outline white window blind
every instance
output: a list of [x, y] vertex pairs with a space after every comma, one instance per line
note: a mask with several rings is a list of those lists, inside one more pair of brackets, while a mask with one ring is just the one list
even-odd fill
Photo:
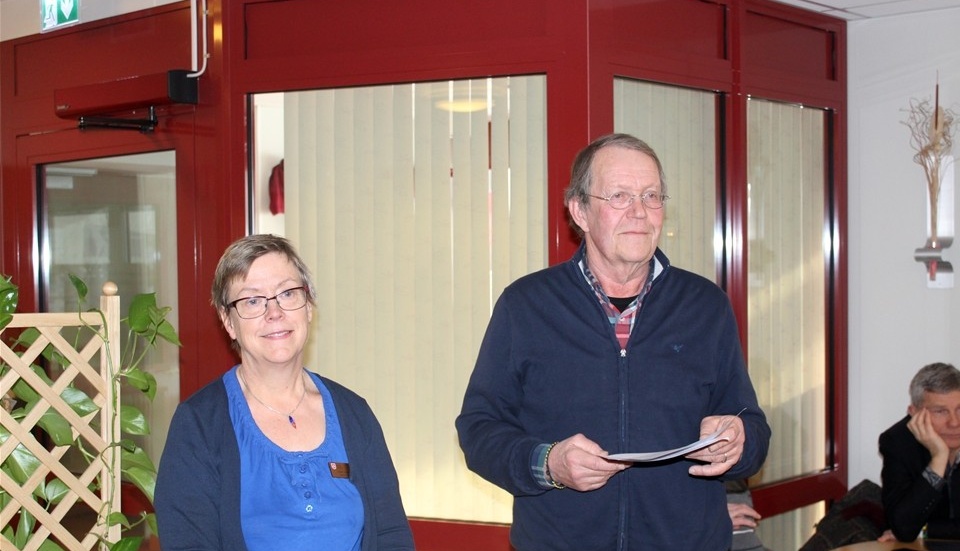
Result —
[[494, 302], [508, 282], [547, 265], [545, 79], [542, 75], [285, 93], [284, 111], [286, 232], [314, 273], [319, 295], [306, 366], [350, 387], [368, 400], [381, 422], [399, 474], [404, 505], [409, 516], [499, 522], [511, 521], [511, 496], [467, 471], [453, 425]]
[[666, 177], [666, 193], [672, 198], [665, 203], [665, 217], [659, 245], [673, 264], [716, 281], [717, 277], [716, 259], [721, 249], [716, 230], [717, 197], [716, 154], [716, 97], [714, 93], [616, 77], [614, 81], [615, 130], [636, 136], [649, 144], [660, 158]]
[[[826, 467], [826, 346], [825, 179], [824, 110], [755, 99], [748, 102], [748, 352], [749, 371], [772, 430], [770, 452], [756, 482], [770, 482], [819, 471]], [[824, 511], [823, 503], [763, 521], [763, 542], [777, 541], [796, 549], [803, 543]]]

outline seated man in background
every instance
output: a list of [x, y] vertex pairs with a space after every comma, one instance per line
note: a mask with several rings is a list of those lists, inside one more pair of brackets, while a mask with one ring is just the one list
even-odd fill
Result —
[[[950, 364], [934, 363], [922, 367], [911, 381], [909, 389], [911, 403], [907, 409], [908, 415], [880, 435], [879, 448], [883, 461], [882, 474], [882, 500], [887, 521], [893, 537], [901, 541], [915, 540], [926, 524], [928, 537], [954, 539], [960, 538], [960, 475], [957, 468], [958, 451], [960, 447], [960, 372]], [[882, 539], [891, 539], [887, 533]]]

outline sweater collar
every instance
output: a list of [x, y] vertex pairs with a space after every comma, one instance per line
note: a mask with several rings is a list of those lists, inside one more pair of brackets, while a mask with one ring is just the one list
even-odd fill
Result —
[[[665, 270], [670, 266], [670, 261], [663, 251], [658, 246], [650, 262], [653, 274], [652, 280], [655, 280], [662, 275]], [[580, 270], [581, 263], [585, 263], [586, 255], [586, 246], [585, 241], [581, 241], [578, 249], [571, 259], [570, 262]]]

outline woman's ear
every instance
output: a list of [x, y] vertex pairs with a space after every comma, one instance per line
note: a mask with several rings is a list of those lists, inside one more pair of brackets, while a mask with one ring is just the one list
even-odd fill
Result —
[[236, 341], [236, 331], [233, 324], [233, 320], [230, 315], [229, 309], [221, 309], [219, 312], [219, 316], [222, 324], [225, 329], [232, 340]]

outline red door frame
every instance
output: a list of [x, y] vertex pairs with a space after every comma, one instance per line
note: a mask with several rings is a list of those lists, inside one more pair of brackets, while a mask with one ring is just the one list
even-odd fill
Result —
[[[247, 99], [252, 93], [515, 74], [547, 75], [550, 263], [565, 259], [577, 246], [568, 229], [561, 197], [573, 155], [589, 139], [612, 130], [612, 78], [622, 76], [719, 91], [724, 95], [722, 141], [727, 146], [720, 159], [724, 202], [720, 207], [727, 244], [720, 276], [732, 300], [746, 339], [745, 208], [746, 97], [750, 95], [823, 107], [832, 111], [829, 213], [830, 229], [840, 236], [828, 267], [831, 343], [828, 361], [832, 391], [828, 470], [761, 489], [754, 495], [759, 509], [767, 516], [840, 495], [846, 486], [846, 352], [845, 185], [846, 159], [845, 23], [764, 0], [496, 0], [471, 6], [438, 0], [396, 3], [365, 0], [350, 2], [211, 0], [209, 6], [210, 55], [206, 72], [200, 79], [200, 104], [161, 112], [161, 127], [152, 135], [82, 133], [53, 114], [53, 89], [182, 68], [189, 62], [189, 2], [185, 1], [0, 44], [0, 200], [2, 207], [0, 270], [17, 278], [25, 307], [36, 303], [34, 163], [71, 160], [70, 155], [97, 155], [171, 148], [177, 151], [180, 286], [181, 396], [188, 396], [235, 361], [210, 308], [206, 287], [223, 247], [245, 232], [249, 127]], [[20, 138], [50, 132], [49, 139]]]

